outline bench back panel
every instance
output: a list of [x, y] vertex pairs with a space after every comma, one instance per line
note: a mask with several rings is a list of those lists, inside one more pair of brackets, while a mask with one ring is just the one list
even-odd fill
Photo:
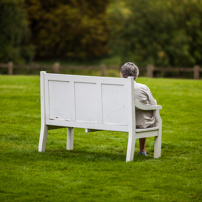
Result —
[[52, 125], [57, 125], [73, 127], [81, 127], [86, 124], [86, 126], [97, 129], [104, 129], [109, 130], [111, 125], [113, 130], [117, 128], [118, 131], [126, 131], [130, 123], [129, 116], [131, 108], [130, 102], [129, 102], [132, 98], [131, 92], [133, 87], [131, 84], [131, 78], [127, 79], [115, 78], [95, 77], [87, 76], [80, 76], [56, 74], [44, 74], [45, 98], [45, 113], [46, 121]]

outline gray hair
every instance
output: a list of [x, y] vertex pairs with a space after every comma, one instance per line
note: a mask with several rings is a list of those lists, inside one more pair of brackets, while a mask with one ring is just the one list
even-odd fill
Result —
[[121, 68], [122, 77], [125, 78], [129, 77], [130, 76], [134, 77], [134, 80], [136, 80], [139, 74], [139, 70], [137, 66], [133, 63], [132, 62], [128, 62], [124, 64]]

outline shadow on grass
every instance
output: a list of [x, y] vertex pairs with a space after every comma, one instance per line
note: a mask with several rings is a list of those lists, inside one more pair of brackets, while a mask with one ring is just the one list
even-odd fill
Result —
[[[25, 163], [41, 161], [58, 162], [63, 162], [61, 161], [77, 163], [94, 162], [125, 162], [126, 160], [126, 156], [125, 152], [117, 152], [115, 153], [90, 151], [78, 150], [69, 151], [62, 149], [56, 149], [52, 150], [48, 149], [44, 152], [40, 152], [31, 150], [14, 151], [6, 153], [6, 159], [14, 159], [12, 160], [20, 163], [21, 162], [27, 162]], [[147, 156], [138, 155], [137, 151], [134, 155], [134, 159], [133, 162], [139, 162], [147, 160], [153, 159], [153, 153]]]

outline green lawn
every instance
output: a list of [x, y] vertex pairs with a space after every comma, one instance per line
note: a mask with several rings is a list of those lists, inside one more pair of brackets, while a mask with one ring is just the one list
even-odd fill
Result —
[[50, 131], [47, 141], [46, 153], [38, 153], [38, 145], [40, 129], [40, 95], [39, 76], [0, 76], [0, 118], [1, 122], [0, 129], [0, 201], [55, 201], [105, 201], [149, 201], [175, 201], [179, 202], [194, 201], [202, 201], [202, 86], [202, 81], [191, 80], [157, 79], [139, 78], [138, 81], [149, 86], [158, 103], [163, 106], [161, 113], [163, 124], [162, 155], [161, 159], [153, 159], [153, 149], [154, 143], [153, 138], [148, 138], [146, 148], [148, 156], [138, 156], [138, 141], [136, 141], [136, 150], [133, 162], [125, 163], [127, 144], [127, 133], [103, 131], [86, 134], [83, 129], [75, 129], [74, 151], [66, 151], [66, 129], [62, 129]]

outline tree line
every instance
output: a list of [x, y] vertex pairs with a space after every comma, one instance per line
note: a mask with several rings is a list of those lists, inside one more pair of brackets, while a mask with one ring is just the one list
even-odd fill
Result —
[[149, 63], [158, 66], [180, 66], [187, 67], [195, 65], [202, 65], [202, 0], [117, 0], [56, 0], [0, 0], [0, 62], [14, 61], [16, 63], [28, 63], [35, 59], [58, 59], [82, 61], [105, 57], [120, 57], [122, 62], [128, 61], [132, 61], [140, 66], [144, 66]]

